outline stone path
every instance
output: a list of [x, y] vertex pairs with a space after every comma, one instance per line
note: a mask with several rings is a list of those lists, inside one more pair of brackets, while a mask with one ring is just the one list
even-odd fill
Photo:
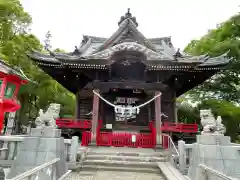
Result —
[[[116, 168], [115, 170], [107, 171], [100, 168], [89, 170], [83, 168], [82, 170], [72, 172], [65, 180], [164, 180], [164, 179], [160, 173], [160, 170], [152, 173], [135, 172], [126, 172], [127, 168], [116, 171]], [[118, 158], [123, 156], [125, 159], [131, 157], [131, 161], [129, 159], [129, 162], [134, 162], [136, 158], [137, 160], [139, 155], [142, 158], [150, 156], [156, 157], [155, 156], [160, 156], [160, 152], [157, 152], [152, 149], [137, 148], [113, 147], [103, 147], [99, 148], [99, 147], [83, 148], [78, 150], [80, 151], [87, 151], [88, 155], [88, 158], [92, 157], [90, 158], [92, 159], [87, 159], [85, 163], [91, 161], [95, 160], [96, 161], [104, 161], [104, 156], [109, 157], [108, 160], [114, 157]], [[135, 167], [129, 166], [126, 167], [133, 168]], [[139, 160], [139, 163], [143, 162]], [[97, 156], [97, 159], [93, 159], [96, 158]], [[94, 167], [94, 164], [90, 164], [93, 165]], [[122, 168], [122, 165], [121, 167], [118, 168]], [[119, 158], [118, 161], [120, 161]]]
[[72, 172], [71, 175], [65, 180], [164, 180], [164, 179], [160, 174], [148, 173], [131, 172], [109, 171], [99, 171], [93, 172], [87, 171], [83, 171], [81, 172]]

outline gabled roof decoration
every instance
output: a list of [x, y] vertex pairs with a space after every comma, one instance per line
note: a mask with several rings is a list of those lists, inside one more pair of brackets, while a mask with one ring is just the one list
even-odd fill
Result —
[[227, 57], [227, 53], [217, 57], [209, 57], [208, 55], [194, 56], [189, 55], [175, 49], [171, 41], [171, 37], [167, 37], [153, 38], [147, 39], [137, 28], [138, 24], [135, 17], [134, 18], [130, 12], [130, 8], [125, 15], [120, 18], [118, 30], [109, 38], [98, 37], [94, 36], [90, 36], [84, 35], [81, 43], [79, 47], [75, 47], [75, 51], [70, 53], [60, 53], [50, 52], [50, 55], [44, 54], [37, 52], [33, 52], [28, 56], [32, 59], [39, 62], [44, 66], [49, 66], [64, 67], [61, 65], [72, 64], [101, 64], [105, 66], [110, 62], [112, 57], [115, 52], [126, 51], [133, 51], [142, 53], [146, 56], [147, 64], [158, 67], [163, 66], [167, 64], [174, 64], [174, 66], [184, 64], [191, 64], [203, 67], [217, 66], [221, 66], [227, 64], [231, 59]]
[[128, 10], [126, 14], [124, 15], [126, 16], [121, 16], [121, 18], [119, 22], [118, 23], [119, 27], [123, 21], [127, 19], [129, 19], [134, 23], [137, 28], [138, 26], [138, 24], [136, 20], [136, 17], [133, 17], [131, 13], [130, 12], [130, 8], [128, 8]]
[[174, 60], [173, 54], [168, 54], [165, 52], [156, 53], [156, 52], [150, 49], [149, 49], [142, 45], [135, 42], [123, 42], [121, 43], [116, 45], [99, 52], [92, 54], [83, 58], [88, 59], [110, 59], [115, 52], [124, 51], [135, 51], [143, 53], [147, 58], [149, 60]]
[[138, 31], [136, 24], [136, 22], [134, 22], [132, 16], [128, 15], [127, 16], [128, 12], [123, 19], [119, 25], [119, 29], [109, 38], [102, 44], [92, 53], [95, 53], [101, 51], [114, 45], [119, 43], [126, 42], [137, 42], [147, 47], [152, 50], [156, 51], [155, 47], [142, 33]]

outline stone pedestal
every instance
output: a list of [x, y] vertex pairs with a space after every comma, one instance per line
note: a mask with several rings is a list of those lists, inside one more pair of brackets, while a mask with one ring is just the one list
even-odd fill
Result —
[[[225, 174], [229, 176], [240, 178], [240, 146], [234, 146], [231, 144], [230, 137], [222, 135], [197, 135], [197, 141], [194, 145], [193, 143], [192, 153], [190, 159], [190, 166], [188, 172], [188, 177], [191, 179], [197, 179], [197, 175], [198, 177], [200, 175], [197, 173], [201, 171], [198, 166], [200, 163]], [[217, 179], [216, 175], [214, 178], [214, 176], [210, 179], [215, 180], [217, 180]]]
[[[61, 130], [50, 127], [46, 127], [42, 128], [32, 128], [30, 136], [25, 138], [21, 144], [20, 143], [19, 152], [7, 176], [7, 180], [14, 177], [33, 168], [55, 159], [57, 158], [61, 159], [52, 167], [56, 167], [56, 179], [57, 179], [67, 172], [68, 169], [64, 154], [64, 140], [61, 136]], [[46, 180], [51, 179], [51, 176], [47, 175], [46, 171], [51, 172], [52, 168], [50, 165], [50, 169], [46, 168], [38, 173], [39, 180], [43, 179]]]
[[0, 180], [5, 180], [5, 174], [3, 168], [1, 166], [0, 171]]

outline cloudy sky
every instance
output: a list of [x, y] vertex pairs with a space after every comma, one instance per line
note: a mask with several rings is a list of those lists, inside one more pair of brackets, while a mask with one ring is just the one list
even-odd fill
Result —
[[43, 42], [46, 32], [50, 29], [52, 36], [51, 45], [55, 48], [60, 48], [69, 51], [74, 50], [74, 46], [80, 44], [83, 35], [88, 35], [105, 37], [109, 37], [117, 30], [118, 26], [117, 24], [121, 16], [125, 14], [128, 8], [131, 8], [132, 15], [136, 17], [139, 24], [139, 29], [145, 36], [150, 38], [166, 36], [171, 36], [174, 46], [182, 49], [193, 39], [199, 38], [203, 35], [210, 29], [214, 28], [219, 23], [226, 20], [231, 16], [240, 11], [240, 0], [146, 0], [123, 0], [119, 1], [109, 0], [20, 0], [22, 3], [26, 11], [30, 13], [33, 19], [32, 32]]

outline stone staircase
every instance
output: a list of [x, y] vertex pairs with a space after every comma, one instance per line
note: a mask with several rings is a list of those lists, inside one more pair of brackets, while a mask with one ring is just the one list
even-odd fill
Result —
[[120, 171], [130, 172], [153, 173], [160, 173], [160, 171], [157, 165], [157, 162], [163, 162], [167, 161], [167, 159], [166, 155], [162, 152], [155, 152], [151, 149], [148, 150], [144, 149], [122, 148], [108, 148], [100, 150], [95, 149], [95, 150], [86, 151], [85, 157], [84, 158], [81, 164], [80, 171]]

